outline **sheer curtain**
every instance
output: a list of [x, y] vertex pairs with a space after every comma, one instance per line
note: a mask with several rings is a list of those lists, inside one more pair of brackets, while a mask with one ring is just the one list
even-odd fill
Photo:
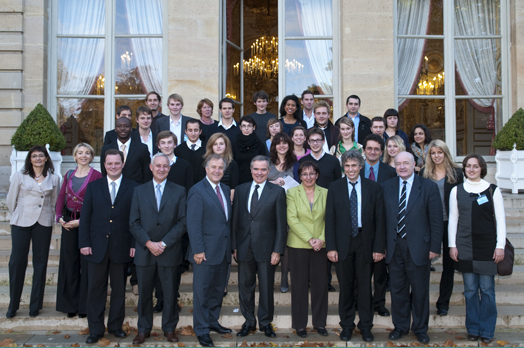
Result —
[[[297, 0], [297, 5], [301, 5], [299, 10], [302, 32], [305, 37], [312, 36], [332, 36], [333, 26], [332, 18], [333, 14], [331, 0]], [[306, 49], [317, 84], [324, 94], [333, 94], [332, 71], [327, 69], [326, 62], [332, 62], [333, 58], [332, 45], [328, 44], [331, 40], [305, 40]]]
[[[131, 41], [133, 48], [134, 55], [143, 85], [147, 93], [151, 91], [162, 92], [162, 38], [132, 38]], [[149, 1], [139, 0], [126, 0], [128, 26], [130, 35], [145, 34], [162, 34], [163, 30], [162, 25], [163, 21], [162, 6], [162, 0], [153, 0]]]
[[[408, 95], [412, 93], [417, 84], [423, 60], [426, 41], [425, 39], [398, 39], [398, 95]], [[399, 0], [397, 8], [398, 18], [397, 35], [426, 35], [429, 26], [430, 0]], [[399, 99], [399, 110], [403, 109], [407, 102], [406, 98]]]
[[[58, 85], [58, 95], [88, 95], [96, 82], [104, 57], [104, 39], [76, 38], [59, 38]], [[90, 1], [62, 1], [58, 7], [58, 35], [94, 35], [103, 33], [105, 20], [105, 0], [92, 0]], [[82, 110], [82, 104], [85, 99], [58, 98], [58, 103], [66, 118], [79, 115]]]

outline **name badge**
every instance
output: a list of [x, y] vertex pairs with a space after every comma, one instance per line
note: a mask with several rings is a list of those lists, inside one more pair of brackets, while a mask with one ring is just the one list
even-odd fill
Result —
[[478, 205], [481, 205], [488, 202], [488, 197], [487, 199], [486, 195], [483, 195], [479, 197], [478, 196], [477, 201]]

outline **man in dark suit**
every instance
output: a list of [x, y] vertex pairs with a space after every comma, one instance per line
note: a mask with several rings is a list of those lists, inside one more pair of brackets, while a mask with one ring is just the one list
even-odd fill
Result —
[[419, 342], [426, 344], [431, 340], [427, 334], [429, 318], [429, 300], [430, 260], [438, 256], [441, 249], [443, 226], [442, 205], [438, 187], [434, 182], [414, 174], [415, 161], [413, 155], [407, 152], [401, 152], [395, 158], [395, 165], [398, 178], [392, 178], [382, 183], [384, 198], [387, 241], [387, 253], [386, 262], [389, 266], [391, 281], [392, 318], [395, 329], [389, 335], [389, 339], [396, 340], [408, 333], [411, 325], [411, 331], [415, 333]]
[[[374, 181], [380, 184], [389, 179], [397, 176], [395, 169], [388, 165], [380, 161], [384, 150], [384, 141], [381, 136], [374, 134], [369, 134], [364, 140], [363, 147], [366, 160], [364, 165], [360, 171], [360, 176]], [[380, 316], [390, 316], [390, 312], [385, 306], [386, 291], [388, 280], [387, 267], [384, 258], [382, 260], [373, 264], [372, 269], [374, 287], [373, 302], [374, 311]]]
[[[116, 114], [116, 118], [117, 120], [121, 117], [125, 117], [129, 119], [130, 120], [132, 120], [132, 113], [131, 108], [127, 105], [122, 105], [117, 108]], [[107, 131], [104, 137], [104, 142], [103, 144], [104, 146], [116, 141], [117, 139], [117, 134], [115, 129], [109, 131]], [[137, 140], [139, 135], [137, 131], [137, 130], [138, 129], [132, 128], [131, 135], [133, 138], [137, 138]]]
[[203, 164], [203, 157], [206, 152], [206, 144], [199, 138], [202, 132], [199, 121], [195, 119], [191, 119], [186, 122], [185, 132], [187, 140], [178, 145], [175, 150], [175, 154], [178, 158], [182, 158], [191, 164], [192, 170], [194, 177], [194, 182], [198, 182], [204, 178], [206, 174]]
[[123, 154], [115, 149], [109, 149], [104, 159], [104, 165], [107, 176], [92, 182], [88, 185], [81, 212], [82, 217], [79, 229], [79, 245], [80, 251], [88, 264], [87, 316], [90, 334], [85, 343], [96, 343], [105, 333], [104, 318], [107, 297], [108, 275], [110, 276], [111, 290], [110, 306], [107, 326], [108, 332], [119, 338], [127, 337], [122, 328], [125, 312], [125, 294], [126, 272], [128, 264], [135, 253], [134, 240], [130, 232], [129, 223], [129, 215], [133, 193], [136, 183], [122, 176]]
[[259, 286], [259, 303], [258, 312], [259, 328], [268, 337], [276, 337], [271, 323], [273, 319], [274, 309], [274, 298], [273, 291], [275, 270], [286, 245], [287, 237], [286, 197], [284, 189], [267, 181], [269, 170], [269, 159], [264, 156], [255, 156], [250, 165], [253, 181], [238, 186], [235, 191], [233, 216], [232, 245], [235, 259], [238, 260], [238, 269], [239, 299], [241, 312], [246, 320], [237, 336], [246, 336], [251, 332], [256, 330], [255, 303], [255, 291], [257, 275]]
[[178, 141], [177, 145], [180, 145], [183, 140], [185, 140], [184, 131], [186, 127], [186, 121], [192, 118], [180, 114], [184, 105], [184, 102], [182, 98], [179, 94], [171, 94], [168, 98], [167, 105], [170, 112], [169, 116], [158, 117], [155, 121], [153, 131], [156, 135], [162, 131], [168, 130], [174, 133], [177, 137]]
[[[362, 144], [364, 140], [367, 135], [372, 134], [370, 129], [371, 125], [369, 118], [359, 113], [361, 102], [360, 98], [356, 95], [350, 95], [346, 101], [346, 107], [348, 112], [341, 117], [350, 117], [355, 125], [355, 138], [359, 144]], [[335, 124], [338, 125], [338, 123]]]
[[153, 327], [153, 310], [152, 295], [156, 280], [154, 275], [157, 270], [164, 295], [164, 305], [162, 317], [162, 331], [169, 342], [177, 342], [178, 338], [175, 331], [178, 320], [178, 311], [176, 303], [175, 280], [178, 265], [182, 263], [185, 255], [182, 254], [181, 241], [182, 237], [186, 232], [186, 219], [185, 215], [186, 203], [186, 193], [184, 188], [166, 180], [170, 169], [169, 159], [164, 153], [157, 153], [152, 159], [150, 167], [153, 174], [153, 180], [136, 188], [134, 193], [131, 207], [130, 220], [131, 233], [135, 239], [135, 262], [139, 289], [138, 316], [138, 335], [133, 339], [133, 344], [142, 344], [149, 335]]
[[190, 243], [188, 254], [188, 258], [193, 267], [193, 323], [194, 331], [199, 341], [202, 346], [213, 346], [214, 344], [208, 332], [213, 331], [222, 334], [230, 333], [231, 330], [220, 325], [218, 321], [221, 310], [228, 266], [231, 261], [231, 204], [229, 187], [219, 182], [224, 175], [225, 161], [220, 155], [212, 154], [207, 158], [205, 163], [206, 177], [191, 188], [188, 195], [187, 206], [187, 227]]
[[330, 113], [330, 107], [327, 102], [322, 100], [318, 102], [314, 105], [313, 109], [315, 120], [314, 127], [318, 128], [323, 131], [325, 135], [324, 150], [327, 154], [329, 151], [333, 145], [337, 145], [339, 141], [340, 131], [338, 127], [335, 127], [329, 119]]
[[361, 154], [356, 150], [345, 151], [341, 158], [346, 178], [342, 178], [330, 184], [326, 204], [325, 227], [326, 244], [328, 259], [336, 265], [337, 276], [340, 285], [339, 308], [340, 324], [343, 330], [340, 334], [340, 339], [344, 341], [350, 341], [354, 327], [355, 313], [354, 286], [357, 281], [358, 297], [359, 327], [363, 341], [370, 342], [374, 340], [371, 330], [373, 326], [373, 300], [371, 294], [371, 279], [373, 263], [378, 262], [384, 258], [385, 250], [385, 233], [383, 199], [380, 185], [373, 181], [360, 176], [360, 171], [364, 164], [364, 160]]
[[146, 106], [149, 107], [152, 113], [152, 121], [151, 128], [153, 131], [156, 120], [157, 120], [162, 117], [167, 116], [160, 112], [161, 100], [161, 96], [155, 91], [151, 91], [146, 95], [145, 102]]
[[371, 120], [371, 133], [377, 135], [385, 141], [384, 135], [386, 128], [386, 121], [383, 117], [379, 116], [375, 117]]
[[159, 150], [156, 144], [156, 134], [152, 132], [151, 128], [152, 120], [152, 114], [150, 109], [146, 106], [140, 106], [136, 112], [136, 117], [138, 128], [139, 138], [142, 144], [147, 146], [151, 157], [159, 151]]
[[[131, 139], [131, 121], [125, 117], [121, 117], [116, 121], [115, 130], [117, 134], [117, 141], [103, 147], [101, 151], [100, 160], [104, 164], [105, 153], [110, 149], [120, 150], [124, 155], [124, 161], [123, 176], [140, 184], [144, 183], [152, 178], [151, 172], [149, 168], [150, 156], [147, 146], [141, 143], [139, 139]], [[105, 167], [101, 167], [102, 175], [106, 175]]]
[[229, 139], [231, 143], [232, 148], [235, 148], [237, 140], [237, 136], [241, 133], [240, 129], [233, 117], [235, 110], [235, 106], [234, 101], [230, 98], [226, 97], [219, 101], [219, 108], [221, 117], [218, 123], [216, 122], [211, 125], [208, 131], [206, 141], [213, 134], [219, 132], [224, 133]]

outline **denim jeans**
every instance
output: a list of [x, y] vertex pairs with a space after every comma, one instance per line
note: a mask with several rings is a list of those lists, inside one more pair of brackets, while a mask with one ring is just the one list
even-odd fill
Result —
[[495, 283], [493, 275], [483, 275], [475, 273], [463, 273], [464, 290], [464, 294], [466, 302], [466, 326], [468, 334], [489, 338], [493, 338], [494, 334], [497, 316], [497, 312], [495, 296]]

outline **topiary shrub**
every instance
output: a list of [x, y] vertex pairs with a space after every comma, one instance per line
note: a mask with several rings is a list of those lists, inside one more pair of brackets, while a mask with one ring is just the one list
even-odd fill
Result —
[[44, 146], [49, 143], [51, 151], [60, 151], [65, 148], [66, 142], [63, 134], [58, 127], [56, 123], [44, 106], [39, 103], [24, 120], [11, 138], [11, 145], [13, 145], [17, 151], [28, 151], [33, 145], [40, 145]]
[[495, 138], [493, 145], [494, 148], [503, 151], [509, 151], [513, 149], [514, 142], [516, 145], [516, 150], [524, 150], [524, 110], [521, 108], [513, 114], [513, 115], [498, 133]]

